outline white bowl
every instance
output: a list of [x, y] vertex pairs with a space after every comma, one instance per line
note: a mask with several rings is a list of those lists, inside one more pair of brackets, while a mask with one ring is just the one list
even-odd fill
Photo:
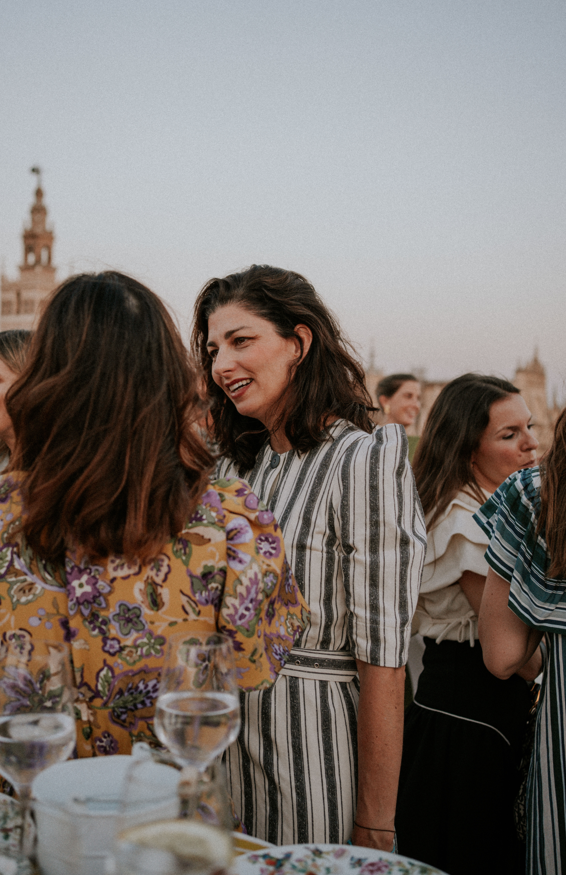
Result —
[[[33, 782], [38, 842], [38, 857], [42, 873], [52, 875], [103, 875], [106, 857], [112, 850], [117, 817], [120, 811], [125, 777], [133, 757], [117, 755], [73, 760], [57, 764], [40, 773]], [[166, 765], [152, 762], [143, 766], [150, 770], [155, 792], [152, 797], [141, 801], [145, 820], [158, 820], [176, 816], [178, 808], [177, 788], [180, 772]], [[137, 822], [139, 817], [135, 816], [132, 821]]]

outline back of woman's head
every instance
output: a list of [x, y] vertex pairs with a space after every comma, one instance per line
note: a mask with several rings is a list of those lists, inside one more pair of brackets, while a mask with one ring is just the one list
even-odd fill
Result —
[[251, 468], [259, 449], [265, 441], [266, 433], [256, 420], [242, 416], [212, 378], [212, 362], [207, 347], [209, 317], [218, 309], [229, 304], [239, 305], [270, 322], [282, 338], [296, 337], [302, 349], [302, 340], [295, 332], [295, 325], [307, 325], [312, 333], [312, 343], [308, 352], [291, 374], [285, 412], [285, 432], [293, 447], [302, 452], [310, 450], [322, 440], [327, 420], [335, 416], [343, 417], [369, 433], [373, 427], [367, 411], [371, 409], [371, 400], [364, 385], [364, 372], [342, 335], [338, 324], [315, 290], [311, 283], [298, 273], [274, 267], [253, 265], [243, 272], [211, 280], [203, 287], [196, 301], [192, 349], [202, 365], [210, 398], [216, 438], [221, 452], [234, 459], [242, 469]]
[[94, 557], [117, 553], [147, 559], [156, 554], [165, 542], [182, 528], [203, 487], [212, 458], [191, 425], [198, 406], [196, 378], [176, 327], [161, 300], [142, 284], [120, 273], [75, 276], [62, 284], [49, 301], [32, 341], [28, 360], [21, 378], [8, 393], [8, 406], [17, 439], [12, 468], [24, 471], [23, 490], [28, 513], [23, 531], [32, 547], [45, 558], [57, 559], [71, 543]]
[[483, 504], [484, 496], [476, 480], [472, 464], [472, 455], [478, 449], [481, 438], [489, 423], [491, 408], [494, 402], [520, 391], [511, 383], [501, 378], [472, 373], [468, 373], [457, 378], [446, 385], [436, 399], [431, 409], [416, 451], [413, 466], [417, 487], [425, 515], [433, 513], [428, 523], [429, 527], [433, 525], [459, 491], [465, 489]]

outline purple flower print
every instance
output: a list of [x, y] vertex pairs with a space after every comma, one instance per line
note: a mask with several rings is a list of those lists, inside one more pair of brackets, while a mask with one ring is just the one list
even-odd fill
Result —
[[258, 512], [257, 518], [258, 522], [262, 525], [270, 525], [274, 520], [274, 516], [271, 510], [266, 509]]
[[115, 655], [120, 652], [122, 647], [121, 643], [118, 638], [113, 638], [105, 636], [103, 639], [102, 650], [107, 653], [111, 655]]
[[96, 737], [94, 741], [98, 755], [104, 756], [105, 755], [113, 755], [118, 753], [119, 747], [117, 740], [113, 737], [111, 733], [107, 731], [103, 731], [101, 736]]
[[59, 619], [59, 623], [63, 631], [64, 635], [64, 641], [68, 643], [72, 642], [74, 638], [76, 638], [78, 634], [78, 629], [71, 628], [69, 618], [65, 617]]
[[122, 556], [113, 555], [109, 557], [107, 565], [108, 573], [111, 578], [126, 578], [132, 575], [137, 575], [140, 571], [140, 564], [137, 560], [133, 562], [129, 562]]
[[46, 684], [50, 678], [49, 670], [40, 670], [36, 678], [27, 670], [11, 665], [7, 665], [0, 686], [6, 697], [4, 704], [4, 714], [13, 714], [22, 712], [45, 711], [58, 710], [64, 690], [63, 686], [46, 690]]
[[262, 533], [256, 537], [256, 546], [259, 553], [267, 558], [275, 558], [279, 556], [281, 551], [281, 543], [278, 537], [269, 533]]
[[224, 588], [226, 573], [225, 568], [219, 568], [213, 564], [202, 566], [198, 575], [193, 573], [190, 568], [187, 568], [187, 574], [190, 578], [192, 591], [198, 603], [202, 605], [212, 605], [217, 608]]
[[143, 632], [146, 628], [146, 624], [142, 617], [143, 610], [141, 606], [136, 604], [132, 605], [124, 601], [117, 603], [117, 608], [109, 618], [121, 637], [127, 637], [133, 632]]
[[96, 566], [78, 566], [67, 558], [66, 563], [67, 592], [70, 615], [72, 616], [79, 610], [86, 618], [94, 607], [105, 608], [107, 604], [104, 596], [112, 591], [112, 586], [98, 576], [104, 570]]
[[281, 668], [284, 667], [289, 657], [289, 649], [283, 645], [278, 643], [274, 643], [271, 650], [271, 655], [273, 659], [280, 663]]
[[166, 581], [170, 571], [170, 565], [168, 557], [165, 554], [161, 554], [152, 561], [148, 567], [148, 574], [153, 581], [158, 584], [162, 584]]
[[278, 575], [274, 572], [270, 571], [263, 575], [263, 580], [264, 590], [268, 595], [272, 593], [278, 581]]
[[238, 638], [238, 634], [234, 628], [223, 626], [225, 625], [220, 625], [218, 630], [224, 634], [232, 639], [232, 645], [235, 652], [244, 652], [244, 647], [242, 643]]
[[222, 503], [218, 493], [213, 489], [209, 489], [203, 496], [200, 503], [213, 512], [215, 517], [216, 516], [223, 513]]
[[157, 672], [153, 672], [153, 676], [133, 678], [129, 681], [127, 674], [117, 677], [117, 688], [113, 689], [114, 694], [111, 703], [111, 717], [116, 724], [123, 726], [129, 726], [137, 724], [138, 717], [148, 717], [152, 715], [155, 701], [159, 691], [159, 679]]
[[384, 860], [379, 861], [371, 861], [364, 864], [360, 870], [360, 875], [378, 875], [378, 873], [386, 873], [390, 872], [391, 862]]
[[205, 513], [202, 507], [199, 505], [197, 507], [189, 521], [189, 525], [194, 525], [207, 522]]
[[107, 635], [109, 628], [109, 621], [108, 617], [101, 615], [99, 611], [94, 610], [89, 617], [85, 618], [83, 622], [85, 626], [89, 631], [92, 636], [103, 636]]
[[255, 511], [258, 507], [260, 502], [258, 497], [252, 492], [249, 492], [244, 501], [244, 506], [249, 509]]
[[3, 637], [8, 647], [16, 652], [20, 656], [27, 658], [32, 651], [33, 647], [31, 634], [27, 630], [21, 629], [6, 632]]
[[249, 522], [243, 517], [237, 516], [228, 522], [225, 529], [227, 539], [231, 544], [249, 543], [253, 538], [253, 533]]
[[253, 538], [253, 533], [248, 521], [242, 517], [235, 517], [226, 525], [227, 551], [227, 560], [230, 567], [236, 571], [240, 572], [248, 565], [251, 560], [251, 556], [235, 547], [235, 544], [249, 543]]
[[259, 571], [253, 571], [244, 579], [239, 582], [236, 589], [236, 597], [226, 597], [224, 615], [226, 620], [235, 626], [251, 630], [251, 626], [256, 617], [258, 608], [262, 601], [261, 580]]

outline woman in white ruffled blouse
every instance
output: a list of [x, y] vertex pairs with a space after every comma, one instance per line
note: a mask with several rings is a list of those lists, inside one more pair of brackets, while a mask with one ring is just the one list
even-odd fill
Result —
[[516, 386], [498, 378], [467, 373], [445, 386], [432, 408], [415, 456], [414, 471], [427, 522], [428, 542], [421, 592], [412, 631], [423, 635], [425, 643], [424, 665], [413, 704], [408, 708], [396, 823], [400, 851], [455, 875], [501, 875], [522, 872], [522, 850], [514, 829], [513, 800], [518, 788], [518, 767], [530, 699], [528, 682], [537, 675], [540, 662], [537, 655], [522, 675], [501, 682], [485, 669], [478, 637], [478, 615], [488, 567], [484, 555], [489, 541], [473, 519], [473, 514], [514, 470], [535, 465], [537, 441], [531, 431], [531, 415]]

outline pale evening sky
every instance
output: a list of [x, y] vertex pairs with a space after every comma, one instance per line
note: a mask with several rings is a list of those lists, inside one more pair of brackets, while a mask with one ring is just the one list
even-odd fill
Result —
[[333, 309], [365, 358], [374, 339], [376, 363], [389, 370], [426, 366], [429, 377], [449, 378], [471, 368], [512, 376], [517, 361], [530, 358], [535, 344], [561, 399], [566, 401], [566, 174], [566, 5], [563, 0], [253, 0], [100, 0], [0, 3], [0, 260], [11, 277], [21, 260], [21, 229], [28, 217], [34, 184], [28, 168], [41, 165], [47, 206], [57, 236], [54, 254], [60, 280], [72, 271], [113, 267], [133, 274], [164, 297], [186, 325], [197, 291], [207, 279], [256, 263], [270, 263], [304, 272]]

